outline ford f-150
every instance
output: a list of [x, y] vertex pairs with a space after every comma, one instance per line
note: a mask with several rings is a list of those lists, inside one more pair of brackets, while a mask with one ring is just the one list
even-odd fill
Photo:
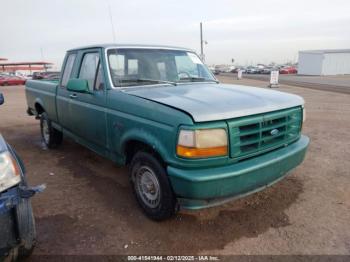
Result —
[[303, 161], [309, 142], [308, 138], [301, 134], [305, 114], [303, 98], [295, 95], [267, 89], [235, 85], [221, 84], [193, 51], [189, 49], [161, 46], [121, 45], [112, 44], [86, 47], [69, 50], [64, 60], [60, 81], [30, 80], [26, 81], [26, 94], [29, 114], [40, 118], [41, 135], [48, 148], [56, 148], [62, 141], [63, 135], [69, 137], [99, 154], [120, 164], [129, 166], [130, 176], [137, 201], [148, 216], [156, 221], [171, 217], [179, 208], [196, 209], [212, 206], [259, 191], [280, 180]]

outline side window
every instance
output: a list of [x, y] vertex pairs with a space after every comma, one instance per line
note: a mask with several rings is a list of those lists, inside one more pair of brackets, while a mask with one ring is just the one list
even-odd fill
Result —
[[62, 77], [61, 86], [65, 88], [70, 78], [74, 63], [76, 56], [76, 54], [70, 54], [67, 59], [66, 62]]
[[94, 91], [95, 78], [97, 70], [99, 63], [99, 53], [86, 53], [83, 58], [79, 74], [79, 79], [84, 79], [88, 81], [88, 84], [90, 91]]

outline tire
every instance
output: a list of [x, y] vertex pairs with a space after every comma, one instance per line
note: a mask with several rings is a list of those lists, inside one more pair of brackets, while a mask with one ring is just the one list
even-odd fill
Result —
[[151, 154], [143, 151], [139, 151], [134, 155], [130, 166], [131, 178], [134, 194], [140, 206], [145, 214], [151, 219], [157, 221], [165, 220], [173, 216], [177, 210], [177, 202], [168, 179], [166, 171], [158, 159]]
[[20, 245], [18, 248], [18, 259], [22, 259], [31, 255], [35, 246], [36, 240], [36, 231], [35, 222], [32, 209], [31, 203], [29, 199], [21, 199], [20, 202], [16, 208], [16, 214], [18, 233], [19, 233]]
[[62, 139], [63, 137], [62, 132], [59, 131], [52, 127], [51, 119], [50, 121], [46, 112], [41, 113], [40, 122], [40, 126], [42, 139], [48, 148], [53, 149], [51, 148], [56, 148], [62, 143]]

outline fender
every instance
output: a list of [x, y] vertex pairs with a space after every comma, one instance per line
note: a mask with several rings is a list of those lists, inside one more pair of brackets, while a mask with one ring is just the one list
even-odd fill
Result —
[[123, 155], [125, 154], [126, 146], [128, 142], [133, 141], [138, 141], [143, 143], [149, 146], [159, 154], [165, 162], [168, 162], [169, 158], [169, 154], [164, 144], [155, 136], [149, 132], [144, 129], [135, 128], [130, 130], [129, 130], [122, 135], [120, 141], [121, 146], [119, 152]]

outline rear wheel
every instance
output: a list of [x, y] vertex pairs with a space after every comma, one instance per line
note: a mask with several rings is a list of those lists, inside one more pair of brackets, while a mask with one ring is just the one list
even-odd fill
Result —
[[166, 171], [158, 159], [149, 153], [140, 151], [136, 153], [131, 162], [131, 177], [134, 193], [139, 204], [146, 215], [150, 218], [157, 221], [168, 219], [176, 213], [177, 209], [177, 204], [176, 199], [169, 182]]
[[59, 146], [62, 142], [62, 138], [63, 138], [62, 134], [63, 133], [52, 127], [52, 124], [51, 119], [50, 121], [46, 112], [41, 113], [40, 121], [41, 133], [42, 139], [48, 148], [55, 148]]

